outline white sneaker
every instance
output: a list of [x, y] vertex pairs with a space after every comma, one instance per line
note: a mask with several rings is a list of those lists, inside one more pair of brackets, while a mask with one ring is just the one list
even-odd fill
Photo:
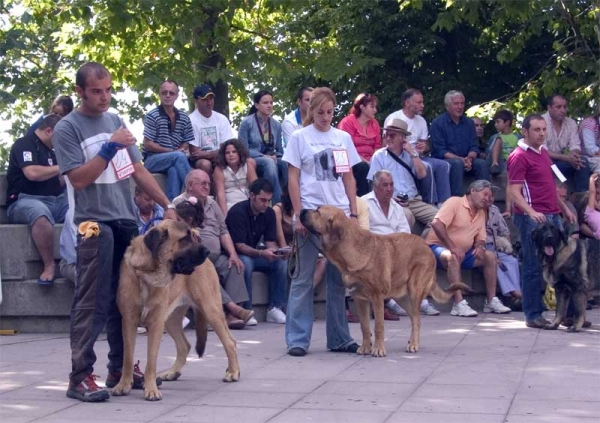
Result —
[[392, 299], [390, 299], [385, 305], [387, 309], [391, 311], [394, 314], [398, 316], [408, 316], [407, 312]]
[[246, 323], [246, 326], [256, 326], [258, 323], [255, 317], [251, 317]]
[[278, 307], [274, 307], [267, 311], [266, 320], [266, 321], [270, 323], [285, 324], [286, 322], [286, 316], [281, 309], [277, 308]]
[[510, 313], [511, 309], [508, 307], [504, 306], [500, 300], [497, 297], [493, 297], [491, 301], [488, 304], [487, 299], [484, 305], [483, 312], [486, 313], [495, 313], [499, 314]]
[[184, 316], [183, 320], [182, 321], [182, 329], [185, 329], [187, 327], [190, 322], [189, 318], [188, 318]]
[[477, 315], [478, 313], [469, 306], [466, 300], [463, 299], [463, 300], [453, 306], [450, 314], [453, 316], [470, 317], [478, 316]]
[[145, 327], [137, 327], [137, 333], [139, 334], [143, 334], [147, 333], [147, 328]]
[[427, 301], [428, 302], [423, 302], [420, 307], [420, 313], [426, 315], [432, 316], [436, 316], [440, 314], [440, 312]]

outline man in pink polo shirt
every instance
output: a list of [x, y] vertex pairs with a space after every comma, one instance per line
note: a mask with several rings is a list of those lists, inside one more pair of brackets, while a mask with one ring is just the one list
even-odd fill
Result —
[[527, 327], [536, 328], [542, 328], [549, 323], [542, 315], [544, 309], [542, 301], [542, 270], [531, 239], [531, 233], [537, 225], [549, 221], [562, 228], [559, 215], [562, 211], [564, 215], [571, 223], [577, 219], [558, 197], [552, 167], [553, 163], [544, 144], [546, 140], [547, 126], [543, 117], [537, 113], [525, 117], [522, 126], [523, 139], [518, 142], [518, 146], [510, 155], [507, 162], [510, 195], [513, 200], [514, 208], [514, 222], [520, 232], [523, 256], [521, 279], [523, 299], [523, 309]]

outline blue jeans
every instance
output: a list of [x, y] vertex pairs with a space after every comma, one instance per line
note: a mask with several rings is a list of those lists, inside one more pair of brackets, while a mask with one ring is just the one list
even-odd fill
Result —
[[[523, 311], [526, 320], [534, 320], [541, 316], [544, 310], [542, 299], [542, 285], [543, 281], [541, 265], [531, 238], [531, 233], [538, 225], [534, 220], [527, 216], [522, 214], [515, 214], [512, 219], [519, 230], [523, 254], [521, 278]], [[547, 220], [562, 228], [562, 224], [559, 215], [546, 215]]]
[[167, 175], [166, 192], [167, 197], [171, 201], [182, 192], [185, 182], [186, 175], [190, 172], [191, 168], [185, 154], [179, 151], [174, 151], [165, 153], [158, 153], [147, 156], [144, 161], [144, 165], [149, 172], [154, 173], [164, 173]]
[[[314, 316], [314, 298], [313, 283], [315, 266], [319, 252], [315, 246], [320, 241], [313, 235], [309, 235], [310, 240], [299, 235], [298, 239], [299, 249], [299, 272], [296, 278], [292, 279], [286, 317], [285, 337], [288, 349], [299, 347], [308, 352], [311, 339]], [[341, 275], [337, 268], [327, 261], [326, 272], [327, 283], [326, 296], [326, 326], [327, 348], [332, 349], [344, 348], [355, 342], [350, 334], [345, 311], [345, 287], [342, 282]]]
[[450, 166], [446, 161], [430, 157], [421, 157], [427, 169], [427, 176], [419, 182], [421, 194], [424, 202], [431, 204], [444, 203], [451, 195], [450, 182], [449, 178]]
[[450, 184], [452, 196], [461, 196], [465, 195], [465, 191], [463, 187], [463, 178], [465, 173], [474, 176], [476, 180], [490, 180], [488, 167], [486, 161], [483, 159], [475, 158], [472, 163], [472, 167], [470, 171], [466, 172], [464, 167], [464, 163], [462, 159], [443, 159], [450, 164]]
[[584, 161], [584, 165], [582, 168], [578, 169], [573, 168], [570, 163], [562, 161], [557, 160], [553, 160], [553, 162], [563, 174], [567, 179], [573, 179], [574, 182], [575, 192], [583, 192], [588, 191], [589, 187], [589, 183], [590, 171], [586, 160], [582, 155], [582, 160]]
[[19, 193], [18, 200], [10, 205], [7, 210], [7, 218], [10, 223], [18, 223], [32, 225], [41, 217], [45, 217], [49, 221], [51, 225], [64, 222], [66, 213], [68, 209], [67, 191], [57, 196], [52, 196], [32, 195], [23, 193]]
[[277, 161], [268, 156], [253, 157], [257, 165], [257, 176], [267, 179], [273, 186], [273, 191], [272, 204], [274, 205], [280, 202], [281, 194], [281, 187], [287, 184], [287, 176], [288, 172], [287, 167], [287, 163], [278, 158]]
[[287, 272], [287, 260], [278, 259], [271, 262], [261, 257], [251, 257], [240, 254], [239, 257], [244, 265], [244, 277], [249, 299], [244, 305], [245, 308], [252, 309], [252, 271], [266, 272], [269, 276], [269, 308], [274, 307], [283, 308], [286, 304]]

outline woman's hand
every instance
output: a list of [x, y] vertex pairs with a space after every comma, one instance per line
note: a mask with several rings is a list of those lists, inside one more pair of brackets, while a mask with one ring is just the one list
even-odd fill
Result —
[[294, 228], [294, 232], [295, 232], [305, 237], [307, 236], [308, 232], [307, 228], [302, 224], [299, 218], [296, 218], [295, 221]]

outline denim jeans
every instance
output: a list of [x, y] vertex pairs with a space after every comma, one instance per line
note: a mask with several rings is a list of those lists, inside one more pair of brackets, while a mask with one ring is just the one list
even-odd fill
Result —
[[489, 170], [486, 161], [483, 159], [475, 158], [472, 163], [472, 167], [470, 171], [466, 172], [464, 167], [464, 163], [462, 159], [443, 159], [450, 164], [450, 184], [452, 196], [461, 196], [465, 195], [465, 191], [463, 187], [463, 178], [465, 173], [474, 176], [476, 180], [490, 180]]
[[451, 196], [450, 181], [449, 177], [450, 169], [450, 165], [446, 161], [430, 157], [421, 157], [427, 169], [427, 174], [425, 178], [420, 181], [421, 194], [424, 202], [431, 204], [443, 203], [445, 201]]
[[[319, 242], [315, 235], [309, 235], [310, 239], [298, 235], [299, 252], [299, 272], [296, 278], [292, 279], [287, 311], [285, 332], [287, 348], [299, 347], [308, 352], [311, 339], [314, 316], [314, 294], [313, 287], [314, 271], [318, 255], [318, 251], [315, 245]], [[327, 315], [326, 326], [327, 348], [332, 349], [343, 348], [355, 342], [350, 334], [345, 311], [345, 287], [342, 282], [340, 273], [335, 266], [328, 262], [326, 268], [327, 287], [326, 298]]]
[[553, 162], [563, 174], [567, 179], [573, 179], [574, 182], [575, 192], [583, 192], [588, 191], [589, 187], [589, 183], [590, 171], [586, 160], [582, 155], [582, 160], [584, 160], [584, 166], [578, 170], [574, 168], [567, 162], [557, 160], [553, 160]]
[[288, 172], [287, 167], [287, 163], [278, 158], [277, 161], [268, 156], [253, 157], [257, 165], [257, 176], [267, 179], [273, 186], [273, 191], [272, 204], [274, 205], [280, 202], [281, 194], [281, 187], [287, 184], [287, 178]]
[[190, 172], [191, 168], [185, 154], [179, 151], [174, 151], [165, 153], [158, 153], [147, 156], [144, 161], [144, 165], [149, 172], [154, 173], [164, 173], [167, 175], [166, 192], [167, 197], [171, 201], [182, 192], [185, 182], [186, 175]]
[[[512, 219], [519, 230], [522, 248], [522, 270], [521, 274], [522, 298], [523, 310], [526, 320], [534, 320], [541, 316], [544, 310], [542, 299], [542, 287], [543, 283], [542, 270], [540, 260], [537, 256], [531, 237], [531, 233], [538, 225], [534, 220], [527, 216], [522, 214], [515, 214]], [[547, 220], [562, 228], [562, 224], [559, 215], [546, 215]]]
[[126, 249], [129, 245], [132, 238], [138, 235], [137, 223], [132, 221], [113, 221], [98, 223], [100, 230], [98, 235], [84, 239], [78, 235], [77, 260], [75, 291], [71, 313], [70, 341], [72, 353], [72, 371], [69, 377], [73, 384], [79, 384], [88, 374], [92, 373], [96, 357], [94, 350], [94, 344], [105, 326], [109, 348], [108, 359], [108, 368], [111, 373], [121, 371], [123, 358], [122, 318], [117, 306], [116, 297], [119, 283], [120, 265]]
[[261, 257], [251, 257], [240, 254], [239, 257], [244, 265], [244, 277], [249, 299], [244, 305], [246, 309], [252, 309], [252, 271], [266, 272], [269, 276], [269, 308], [274, 307], [283, 308], [286, 304], [287, 278], [287, 260], [278, 259], [271, 262]]

